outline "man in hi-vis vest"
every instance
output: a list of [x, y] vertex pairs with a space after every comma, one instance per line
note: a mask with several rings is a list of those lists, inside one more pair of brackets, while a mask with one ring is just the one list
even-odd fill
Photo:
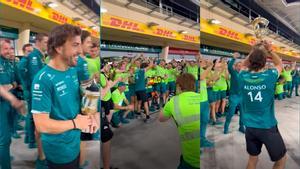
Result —
[[177, 95], [173, 97], [168, 101], [164, 107], [163, 111], [160, 112], [159, 119], [160, 122], [164, 122], [168, 120], [172, 117], [174, 120], [177, 126], [181, 144], [181, 151], [182, 155], [181, 158], [180, 163], [177, 169], [200, 169], [200, 94], [195, 92], [195, 78], [192, 74], [184, 73], [177, 78], [176, 83]]

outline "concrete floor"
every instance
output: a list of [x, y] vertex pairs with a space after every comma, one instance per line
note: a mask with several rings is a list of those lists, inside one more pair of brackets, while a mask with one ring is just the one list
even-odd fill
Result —
[[179, 138], [177, 133], [177, 129], [175, 125], [172, 120], [164, 123], [160, 123], [157, 119], [158, 113], [156, 113], [151, 115], [151, 122], [146, 124], [141, 119], [137, 119], [128, 124], [127, 124], [116, 130], [114, 130], [114, 137], [112, 141], [112, 165], [121, 169], [176, 169], [179, 163], [180, 155], [181, 154], [180, 147]]
[[[213, 125], [208, 127], [207, 135], [210, 140], [214, 140], [216, 145], [214, 149], [203, 149], [201, 157], [201, 169], [242, 169], [246, 168], [248, 157], [246, 150], [245, 138], [244, 134], [238, 132], [238, 123], [239, 117], [234, 115], [231, 125], [231, 132], [227, 135], [223, 135], [223, 125], [214, 127]], [[285, 169], [300, 169], [300, 148], [299, 150], [300, 142], [299, 128], [300, 124], [299, 122], [300, 116], [300, 97], [294, 97], [291, 99], [287, 99], [280, 101], [276, 101], [275, 108], [276, 112], [276, 116], [278, 121], [278, 126], [281, 134], [285, 142], [288, 151], [287, 154], [288, 158], [287, 163]], [[259, 158], [257, 169], [271, 169], [273, 164], [270, 160], [269, 156], [264, 146]], [[222, 121], [226, 120], [223, 117]]]

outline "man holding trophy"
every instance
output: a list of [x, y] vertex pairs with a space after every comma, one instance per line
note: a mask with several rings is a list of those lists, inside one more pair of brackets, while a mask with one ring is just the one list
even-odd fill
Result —
[[[246, 129], [245, 137], [247, 150], [249, 157], [247, 169], [255, 169], [258, 161], [258, 156], [261, 152], [262, 145], [265, 145], [271, 159], [274, 163], [273, 169], [284, 169], [286, 161], [286, 147], [277, 126], [277, 121], [275, 115], [274, 100], [275, 88], [277, 80], [282, 70], [282, 62], [280, 58], [276, 53], [272, 51], [272, 47], [271, 43], [262, 40], [262, 39], [266, 32], [268, 22], [266, 19], [258, 17], [253, 21], [255, 33], [260, 41], [254, 45], [250, 53], [242, 64], [247, 68], [239, 73], [240, 86], [242, 98], [241, 107], [243, 111], [242, 119]], [[275, 68], [273, 69], [265, 69], [267, 57], [271, 57]]]
[[[89, 108], [84, 108], [80, 110], [81, 105], [80, 100], [80, 89], [76, 67], [78, 55], [81, 51], [81, 29], [77, 27], [68, 24], [64, 24], [56, 27], [50, 32], [48, 44], [48, 53], [51, 58], [49, 64], [44, 67], [35, 77], [32, 86], [32, 111], [36, 128], [41, 134], [42, 145], [45, 153], [49, 169], [79, 169], [80, 139], [80, 135], [81, 131], [93, 133], [98, 130], [97, 120], [94, 115], [95, 111], [89, 109], [92, 104], [88, 104]], [[81, 112], [87, 115], [81, 115], [80, 112]]]

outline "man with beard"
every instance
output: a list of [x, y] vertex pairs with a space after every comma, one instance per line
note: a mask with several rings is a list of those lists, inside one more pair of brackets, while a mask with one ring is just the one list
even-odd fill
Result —
[[41, 139], [48, 166], [51, 169], [79, 169], [80, 138], [80, 130], [88, 130], [92, 133], [98, 129], [96, 125], [92, 126], [94, 119], [90, 116], [80, 115], [80, 90], [76, 67], [77, 59], [81, 49], [81, 29], [77, 27], [68, 24], [64, 24], [56, 27], [52, 30], [49, 36], [48, 47], [48, 53], [51, 58], [49, 64], [44, 67], [35, 77], [32, 84], [32, 111], [35, 124], [37, 129], [41, 134]]

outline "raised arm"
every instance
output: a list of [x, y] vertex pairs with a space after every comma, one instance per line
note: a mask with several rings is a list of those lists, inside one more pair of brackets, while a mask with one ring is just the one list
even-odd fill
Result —
[[272, 58], [272, 61], [279, 74], [281, 73], [283, 69], [282, 62], [280, 58], [276, 53], [272, 51], [272, 44], [266, 41], [264, 41], [263, 44], [265, 48], [268, 53]]
[[236, 60], [240, 55], [238, 52], [236, 52], [233, 54], [233, 58], [229, 61], [228, 66], [228, 70], [231, 75], [234, 71], [233, 66]]
[[214, 64], [210, 61], [207, 61], [207, 67], [200, 76], [200, 80], [205, 80], [209, 74], [212, 69], [213, 65]]

